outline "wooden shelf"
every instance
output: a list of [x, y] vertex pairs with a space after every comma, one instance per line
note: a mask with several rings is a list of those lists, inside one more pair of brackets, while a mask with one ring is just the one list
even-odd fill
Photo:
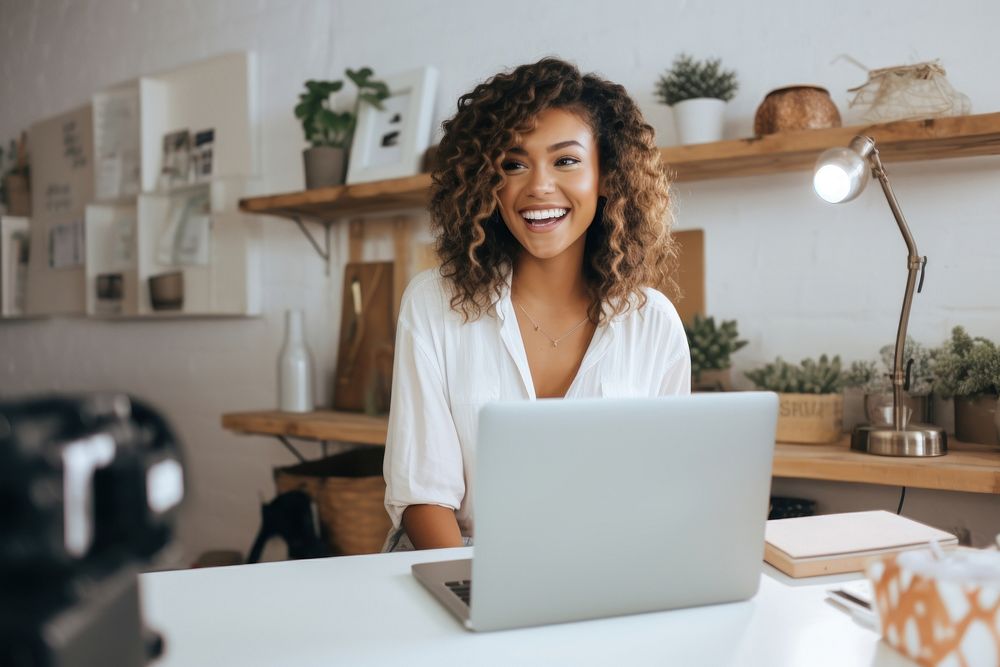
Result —
[[809, 479], [865, 483], [979, 493], [1000, 494], [1000, 449], [988, 446], [956, 442], [949, 438], [949, 453], [943, 457], [913, 458], [876, 456], [852, 451], [849, 447], [850, 436], [846, 436], [841, 442], [829, 445], [809, 445], [777, 443], [773, 471], [773, 476]]
[[819, 153], [827, 148], [847, 145], [855, 135], [864, 134], [875, 139], [883, 163], [992, 155], [1000, 155], [1000, 112], [978, 115], [907, 121], [840, 128], [779, 133], [745, 139], [665, 148], [661, 151], [664, 161], [673, 169], [676, 180], [687, 181], [811, 169]]
[[[742, 176], [810, 169], [820, 151], [836, 146], [846, 146], [855, 134], [867, 134], [875, 139], [884, 162], [895, 162], [992, 155], [1000, 155], [1000, 113], [930, 119], [828, 129], [788, 132], [736, 140], [661, 148], [661, 155], [678, 182]], [[426, 208], [429, 199], [430, 175], [425, 173], [411, 177], [242, 199], [239, 206], [245, 212], [330, 222], [339, 219], [395, 210]]]
[[364, 414], [321, 410], [308, 413], [294, 413], [271, 410], [273, 411], [254, 411], [223, 414], [222, 425], [225, 429], [246, 434], [284, 436], [325, 441], [336, 441], [375, 445], [385, 445], [388, 427], [388, 416], [373, 417]]
[[301, 218], [330, 222], [340, 219], [394, 210], [415, 209], [424, 209], [429, 202], [430, 174], [425, 173], [414, 176], [352, 185], [338, 186], [267, 196], [240, 199], [240, 209], [246, 212], [290, 218]]
[[[1000, 448], [950, 441], [948, 454], [944, 457], [922, 458], [885, 457], [852, 452], [849, 447], [849, 435], [838, 443], [827, 445], [809, 445], [777, 443], [772, 475], [780, 477], [863, 483], [979, 493], [1000, 494]], [[276, 411], [257, 411], [225, 414], [222, 418], [222, 427], [240, 433], [384, 445], [388, 427], [388, 416], [373, 417], [362, 414], [321, 410], [310, 413], [292, 413]]]

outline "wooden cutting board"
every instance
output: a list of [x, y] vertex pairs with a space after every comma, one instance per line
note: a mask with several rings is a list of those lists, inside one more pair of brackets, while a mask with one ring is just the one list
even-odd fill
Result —
[[393, 262], [349, 263], [345, 267], [340, 336], [334, 385], [334, 409], [380, 414], [388, 411], [394, 339], [393, 303], [394, 297]]
[[673, 231], [674, 237], [679, 246], [678, 270], [676, 278], [683, 296], [674, 303], [684, 324], [691, 324], [695, 314], [705, 315], [705, 269], [704, 230]]

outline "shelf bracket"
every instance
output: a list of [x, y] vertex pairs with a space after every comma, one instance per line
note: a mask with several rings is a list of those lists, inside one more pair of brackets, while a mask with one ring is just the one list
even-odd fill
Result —
[[292, 218], [325, 263], [325, 276], [330, 276], [331, 252], [331, 229], [332, 223], [328, 221], [320, 221], [324, 228], [324, 245], [322, 248], [319, 243], [303, 222], [301, 216], [292, 216]]
[[301, 454], [289, 441], [286, 436], [280, 435], [276, 435], [275, 437], [301, 462], [305, 464], [306, 460]]

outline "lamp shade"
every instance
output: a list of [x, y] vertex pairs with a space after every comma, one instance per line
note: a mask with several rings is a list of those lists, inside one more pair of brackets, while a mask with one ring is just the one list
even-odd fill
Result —
[[834, 147], [822, 152], [815, 164], [813, 183], [814, 190], [824, 200], [831, 203], [840, 203], [852, 200], [862, 192], [870, 177], [866, 160], [855, 149], [851, 147]]

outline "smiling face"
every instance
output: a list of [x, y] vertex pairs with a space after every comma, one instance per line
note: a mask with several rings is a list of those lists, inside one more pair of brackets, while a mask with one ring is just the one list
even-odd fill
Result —
[[507, 178], [505, 185], [498, 193], [500, 209], [506, 225], [528, 255], [540, 260], [550, 259], [561, 255], [571, 248], [582, 256], [586, 231], [593, 221], [597, 207], [600, 179], [597, 144], [590, 127], [579, 115], [565, 109], [552, 108], [539, 113], [534, 130], [523, 135], [521, 144], [509, 149], [501, 166]]

